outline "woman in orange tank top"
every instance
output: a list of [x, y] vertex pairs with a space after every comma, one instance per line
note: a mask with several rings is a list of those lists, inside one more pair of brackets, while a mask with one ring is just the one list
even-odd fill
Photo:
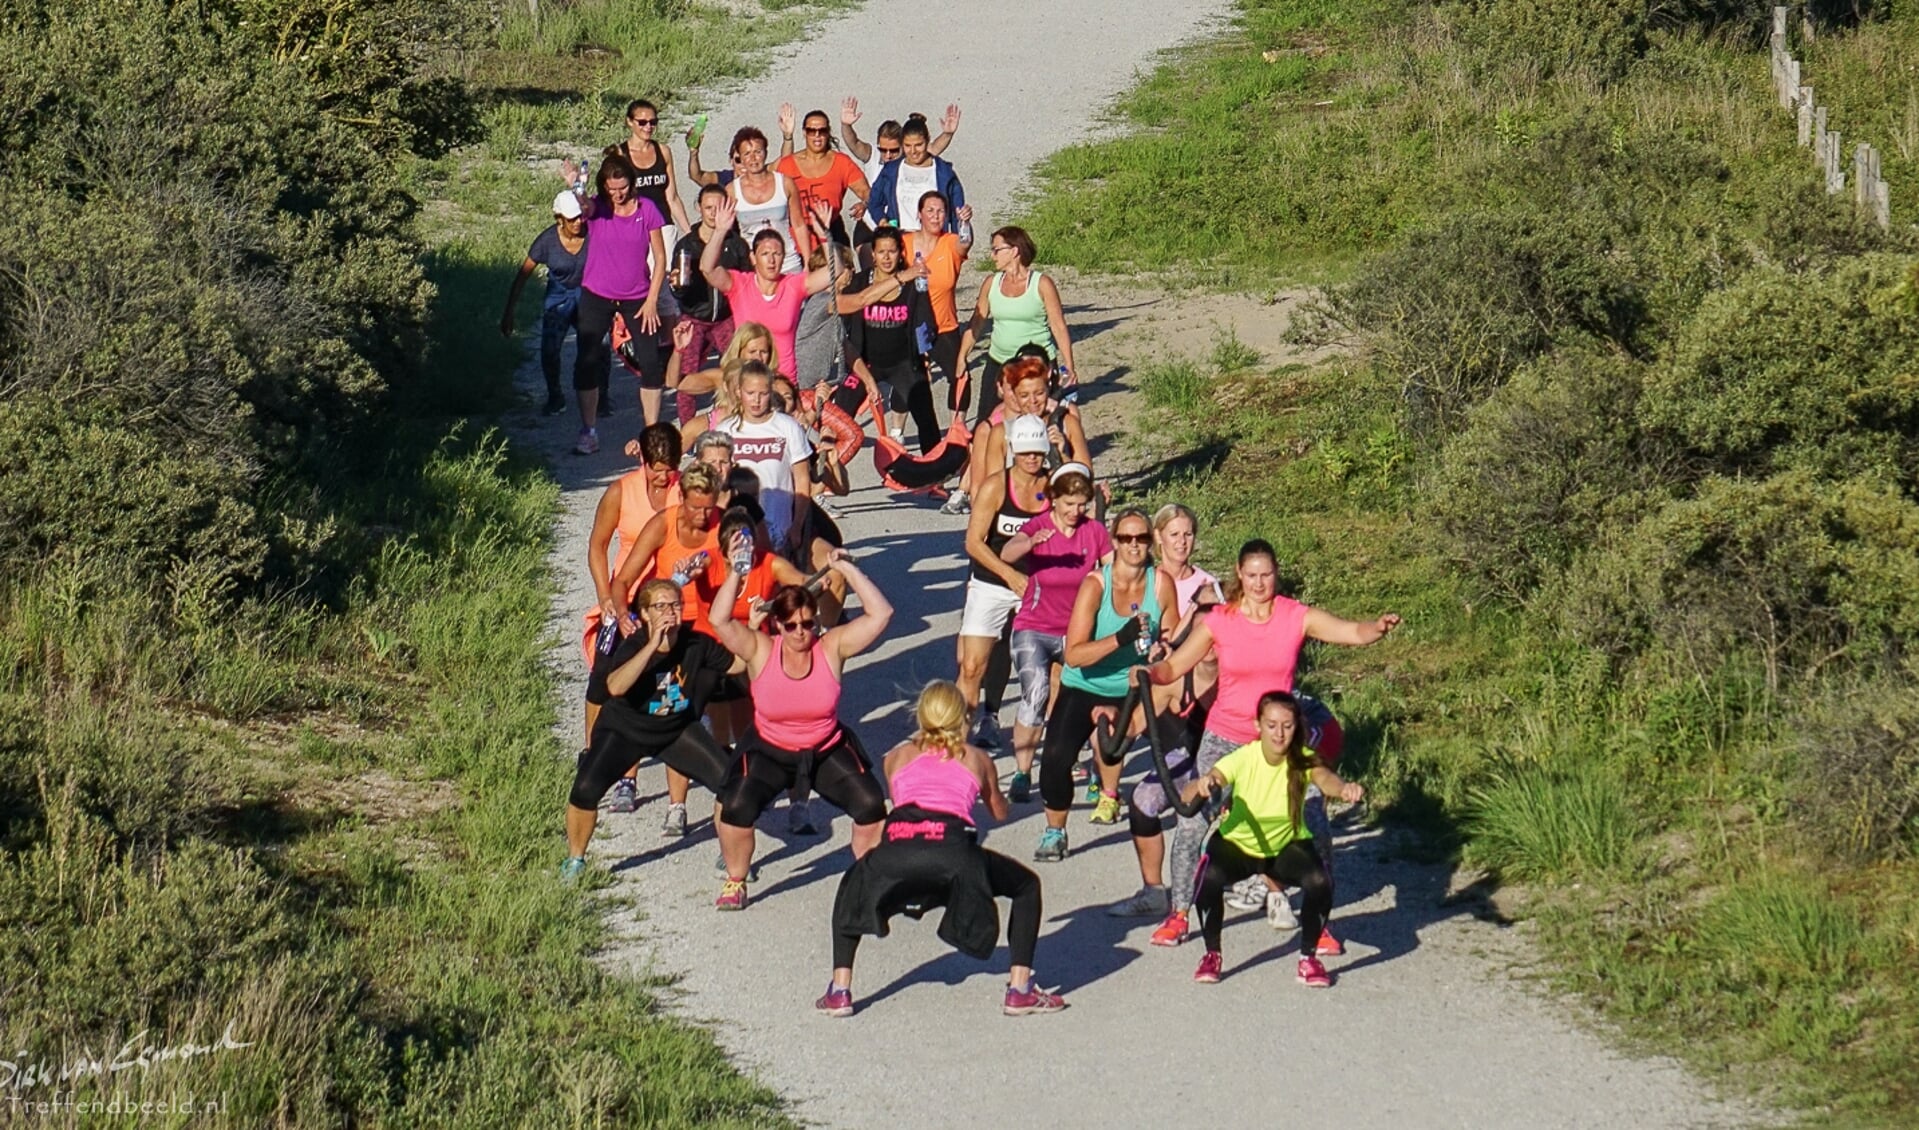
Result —
[[[753, 516], [744, 508], [733, 508], [724, 513], [718, 532], [718, 546], [733, 546], [742, 534], [749, 541], [753, 564], [744, 576], [732, 613], [732, 619], [758, 627], [760, 607], [783, 585], [802, 585], [807, 578], [791, 562], [770, 552], [757, 530]], [[708, 700], [706, 719], [713, 736], [723, 746], [731, 746], [744, 736], [752, 720], [752, 700], [743, 680], [729, 677]], [[708, 566], [704, 582], [708, 587], [707, 607], [730, 571], [730, 556], [715, 556]], [[712, 627], [704, 618], [691, 627], [712, 636]]]

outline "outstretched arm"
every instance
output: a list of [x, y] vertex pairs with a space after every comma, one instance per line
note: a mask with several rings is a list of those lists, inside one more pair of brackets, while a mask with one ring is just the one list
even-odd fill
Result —
[[1348, 803], [1358, 803], [1365, 795], [1364, 787], [1356, 783], [1345, 781], [1330, 769], [1322, 766], [1317, 766], [1310, 770], [1310, 779], [1327, 797], [1336, 797]]
[[1309, 608], [1304, 622], [1305, 634], [1310, 638], [1326, 643], [1345, 646], [1365, 646], [1376, 642], [1394, 630], [1402, 621], [1398, 615], [1389, 613], [1369, 622], [1348, 621], [1315, 608]]
[[949, 104], [941, 120], [942, 132], [928, 143], [928, 153], [935, 156], [943, 154], [955, 137], [960, 123], [961, 111], [957, 103]]
[[1188, 633], [1185, 639], [1171, 655], [1148, 668], [1151, 681], [1157, 685], [1165, 685], [1173, 682], [1194, 669], [1212, 647], [1213, 639], [1207, 622], [1202, 618]]

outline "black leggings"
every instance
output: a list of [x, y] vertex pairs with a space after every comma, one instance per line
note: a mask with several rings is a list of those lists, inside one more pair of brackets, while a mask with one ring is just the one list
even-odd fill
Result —
[[640, 327], [640, 310], [646, 300], [612, 300], [582, 288], [578, 307], [576, 353], [573, 382], [576, 391], [607, 387], [610, 377], [610, 351], [608, 339], [615, 311], [625, 317], [629, 331], [633, 334], [632, 349], [640, 364], [640, 380], [643, 387], [654, 388], [663, 387], [665, 365], [655, 336], [642, 333]]
[[1060, 812], [1070, 810], [1073, 794], [1072, 769], [1080, 753], [1094, 733], [1093, 711], [1100, 707], [1111, 707], [1116, 713], [1115, 729], [1123, 732], [1130, 723], [1130, 718], [1117, 716], [1125, 699], [1100, 696], [1062, 682], [1046, 722], [1044, 744], [1041, 752], [1040, 787], [1043, 804], [1049, 811]]
[[1208, 859], [1195, 902], [1207, 951], [1219, 951], [1224, 892], [1229, 886], [1254, 875], [1267, 875], [1283, 885], [1299, 885], [1302, 890], [1300, 954], [1310, 957], [1315, 951], [1332, 904], [1332, 886], [1326, 868], [1309, 840], [1293, 840], [1276, 857], [1266, 858], [1250, 855], [1215, 832], [1208, 844]]
[[958, 348], [963, 331], [957, 328], [936, 334], [929, 356], [935, 374], [947, 380], [949, 387], [948, 391], [949, 409], [956, 412], [963, 410], [954, 394], [958, 392]]
[[[977, 847], [984, 860], [993, 896], [1012, 900], [1005, 933], [1013, 966], [1032, 967], [1043, 913], [1040, 878], [1030, 869], [1003, 854]], [[951, 882], [952, 858], [949, 850], [910, 842], [878, 845], [872, 850], [907, 853], [906, 858], [926, 865], [924, 886], [907, 889], [909, 893], [923, 893], [936, 897], [942, 896]], [[851, 968], [862, 934], [835, 929], [833, 944], [833, 967]]]
[[872, 368], [876, 380], [887, 383], [891, 389], [888, 407], [891, 411], [905, 411], [911, 414], [919, 433], [919, 447], [922, 455], [931, 451], [939, 442], [942, 431], [935, 408], [933, 394], [926, 370], [919, 362], [913, 361], [895, 365]]
[[[979, 385], [979, 406], [975, 421], [976, 426], [987, 421], [993, 412], [1000, 404], [1000, 376], [1004, 363], [988, 357], [983, 365]], [[965, 411], [963, 402], [959, 411]]]
[[878, 823], [887, 815], [884, 795], [851, 731], [842, 726], [838, 734], [809, 758], [806, 751], [793, 751], [771, 744], [753, 732], [739, 743], [735, 775], [721, 797], [721, 821], [733, 827], [752, 828], [762, 812], [780, 795], [799, 783], [803, 774], [810, 771], [810, 785], [819, 796], [848, 814], [856, 824]]
[[724, 790], [731, 766], [727, 754], [704, 728], [694, 722], [670, 743], [662, 746], [635, 740], [608, 723], [603, 712], [586, 756], [581, 759], [569, 798], [570, 806], [585, 810], [594, 810], [615, 782], [646, 757], [654, 757], [718, 795]]

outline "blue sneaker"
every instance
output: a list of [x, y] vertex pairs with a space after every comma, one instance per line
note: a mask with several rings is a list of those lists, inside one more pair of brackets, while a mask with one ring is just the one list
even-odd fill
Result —
[[567, 858], [563, 863], [560, 869], [560, 877], [564, 882], [571, 883], [576, 881], [585, 870], [586, 861], [584, 856], [573, 856]]
[[1068, 852], [1067, 833], [1062, 829], [1048, 827], [1042, 832], [1033, 857], [1035, 861], [1046, 862], [1055, 862], [1063, 860]]
[[1028, 772], [1016, 771], [1013, 775], [1008, 787], [1008, 800], [1013, 803], [1026, 803], [1030, 801], [1031, 795], [1031, 777]]

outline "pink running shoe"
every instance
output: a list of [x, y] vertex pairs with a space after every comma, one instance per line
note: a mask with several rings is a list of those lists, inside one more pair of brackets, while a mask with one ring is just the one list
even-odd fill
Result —
[[722, 911], [736, 911], [743, 910], [747, 901], [747, 881], [729, 878], [723, 885], [722, 890], [715, 902], [715, 909]]
[[1209, 950], [1203, 954], [1193, 978], [1195, 982], [1210, 984], [1217, 983], [1221, 977], [1223, 958], [1221, 951]]
[[1068, 1007], [1063, 998], [1055, 993], [1050, 993], [1029, 982], [1026, 990], [1018, 990], [1009, 984], [1006, 990], [1002, 1010], [1005, 1015], [1014, 1016], [1058, 1012]]
[[1334, 937], [1329, 928], [1322, 927], [1322, 931], [1315, 950], [1315, 956], [1342, 956], [1345, 952], [1345, 948], [1341, 942]]
[[1188, 919], [1186, 911], [1174, 911], [1169, 914], [1151, 936], [1151, 944], [1158, 946], [1176, 947], [1182, 943], [1188, 931]]
[[1334, 981], [1317, 958], [1308, 956], [1299, 960], [1297, 967], [1297, 980], [1306, 987], [1319, 988], [1330, 987]]
[[825, 1016], [836, 1018], [850, 1017], [854, 1012], [853, 1000], [850, 989], [829, 985], [826, 993], [816, 1001], [815, 1006], [817, 1012]]

